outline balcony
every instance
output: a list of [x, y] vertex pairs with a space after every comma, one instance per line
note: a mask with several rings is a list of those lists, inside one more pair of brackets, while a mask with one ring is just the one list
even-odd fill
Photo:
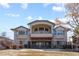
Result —
[[25, 35], [18, 35], [17, 38], [27, 38], [29, 36]]
[[34, 31], [36, 32], [32, 32], [32, 34], [50, 34], [52, 32], [44, 31]]
[[35, 31], [37, 32], [33, 32], [31, 33], [31, 37], [52, 37], [53, 36], [52, 33], [45, 31]]

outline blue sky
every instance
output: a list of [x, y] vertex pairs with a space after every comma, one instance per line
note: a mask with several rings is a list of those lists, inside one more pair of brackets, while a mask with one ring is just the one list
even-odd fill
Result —
[[65, 11], [64, 4], [60, 3], [46, 3], [48, 4], [44, 3], [27, 3], [29, 4], [25, 3], [27, 4], [23, 3], [0, 3], [0, 33], [5, 32], [7, 32], [7, 37], [13, 38], [13, 33], [10, 29], [20, 26], [24, 26], [27, 27], [27, 23], [31, 22], [31, 21], [39, 19], [38, 20], [44, 19], [49, 20], [53, 20], [57, 17], [61, 18], [62, 19], [63, 19], [65, 15]]

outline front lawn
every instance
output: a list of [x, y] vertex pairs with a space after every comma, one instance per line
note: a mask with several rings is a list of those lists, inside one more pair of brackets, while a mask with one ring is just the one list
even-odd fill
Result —
[[54, 50], [50, 51], [45, 51], [38, 49], [26, 49], [14, 50], [10, 49], [8, 50], [0, 50], [0, 56], [79, 56], [79, 53], [78, 52], [74, 52], [62, 51], [52, 51]]

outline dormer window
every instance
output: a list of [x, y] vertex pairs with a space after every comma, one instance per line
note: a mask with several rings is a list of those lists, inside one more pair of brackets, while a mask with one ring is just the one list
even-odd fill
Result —
[[25, 31], [19, 31], [19, 35], [25, 35]]

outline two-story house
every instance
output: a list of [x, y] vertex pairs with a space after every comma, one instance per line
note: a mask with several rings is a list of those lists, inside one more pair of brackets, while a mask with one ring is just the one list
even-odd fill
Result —
[[62, 48], [63, 45], [66, 45], [67, 39], [67, 33], [69, 28], [64, 27], [60, 25], [56, 25], [56, 24], [50, 21], [46, 20], [35, 20], [37, 21], [33, 21], [29, 23], [28, 22], [29, 28], [24, 27], [22, 26], [12, 29], [14, 32], [14, 41], [18, 44], [22, 44], [26, 49], [26, 47], [31, 48]]

